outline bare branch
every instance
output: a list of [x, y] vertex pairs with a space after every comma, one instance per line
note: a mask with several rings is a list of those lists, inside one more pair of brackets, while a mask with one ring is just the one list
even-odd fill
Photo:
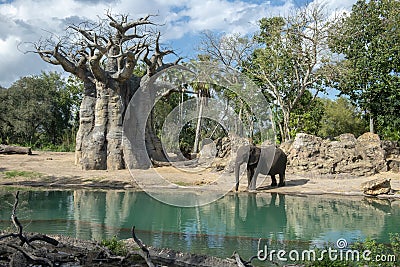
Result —
[[101, 59], [103, 55], [100, 53], [95, 53], [94, 55], [90, 57], [89, 62], [91, 71], [96, 79], [100, 81], [105, 82], [106, 78], [106, 74], [103, 68], [101, 67], [100, 62]]
[[88, 41], [89, 39], [89, 41], [94, 43], [95, 42], [94, 39], [93, 33], [90, 32], [77, 27], [73, 25], [69, 26], [68, 26], [67, 30], [69, 28], [74, 30], [78, 32], [84, 36]]
[[138, 20], [134, 21], [127, 22], [129, 16], [125, 16], [121, 15], [121, 19], [119, 22], [108, 10], [106, 14], [106, 15], [110, 20], [109, 25], [114, 28], [124, 36], [126, 32], [131, 29], [135, 29], [135, 34], [131, 36], [139, 36], [133, 38], [140, 38], [140, 35], [136, 35], [136, 27], [144, 25], [155, 25], [151, 20], [150, 22], [149, 18], [155, 15], [148, 15], [145, 17]]
[[132, 229], [132, 236], [134, 240], [138, 245], [140, 247], [141, 251], [140, 255], [144, 258], [146, 262], [149, 267], [153, 267], [155, 266], [152, 262], [150, 257], [150, 253], [146, 245], [138, 238], [137, 237], [135, 233], [135, 226], [133, 226]]
[[[143, 60], [147, 66], [147, 74], [150, 76], [154, 75], [156, 72], [166, 68], [167, 67], [173, 65], [171, 64], [164, 64], [163, 61], [164, 56], [165, 56], [169, 54], [174, 54], [174, 50], [161, 50], [160, 46], [160, 42], [159, 42], [161, 34], [159, 31], [156, 36], [153, 55], [149, 58], [148, 59], [149, 52], [150, 54], [151, 48], [147, 47]], [[175, 62], [177, 63], [181, 60], [179, 59]]]
[[44, 264], [52, 267], [53, 266], [54, 266], [52, 262], [49, 259], [41, 257], [38, 257], [30, 253], [21, 247], [14, 244], [8, 244], [6, 245], [20, 252], [26, 257], [38, 264]]
[[75, 25], [71, 25], [67, 28], [63, 37], [58, 37], [53, 34], [47, 39], [39, 41], [33, 44], [34, 51], [29, 51], [37, 54], [46, 62], [50, 64], [62, 66], [64, 70], [77, 76], [82, 80], [86, 80], [91, 82], [100, 81], [104, 82], [110, 78], [120, 82], [126, 81], [132, 77], [134, 69], [137, 65], [138, 61], [142, 59], [148, 67], [147, 72], [150, 76], [154, 74], [160, 69], [178, 63], [180, 59], [173, 63], [163, 64], [163, 58], [167, 55], [173, 53], [173, 50], [162, 50], [160, 44], [160, 34], [145, 26], [157, 25], [150, 20], [155, 15], [148, 15], [137, 20], [129, 21], [128, 15], [113, 15], [108, 10], [104, 18], [100, 18], [97, 23], [87, 21]]
[[208, 31], [205, 31], [201, 34], [203, 35], [201, 43], [198, 49], [200, 52], [204, 53], [209, 56], [211, 61], [219, 61], [226, 66], [234, 68], [242, 67], [243, 63], [250, 55], [255, 47], [255, 42], [250, 38], [246, 36], [242, 36], [238, 34], [226, 35], [222, 36], [216, 35]]
[[157, 25], [148, 19], [151, 17], [157, 16], [155, 15], [147, 15], [147, 16], [136, 21], [134, 21], [127, 23], [123, 23], [123, 28], [125, 32], [129, 30], [130, 29], [138, 27], [136, 26], [147, 25]]

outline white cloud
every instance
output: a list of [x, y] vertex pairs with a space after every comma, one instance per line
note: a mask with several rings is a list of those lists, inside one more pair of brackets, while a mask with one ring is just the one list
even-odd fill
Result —
[[[340, 12], [344, 10], [350, 11], [353, 4], [357, 1], [353, 0], [343, 0], [339, 1], [335, 0], [325, 0], [321, 2], [323, 3], [326, 4], [328, 9], [334, 12], [335, 11]], [[320, 2], [322, 1], [318, 1]]]
[[[251, 33], [257, 30], [257, 22], [260, 18], [275, 15], [284, 14], [295, 6], [294, 0], [288, 0], [279, 6], [269, 1], [237, 0], [233, 1], [223, 0], [144, 0], [117, 0], [113, 1], [101, 0], [16, 0], [10, 3], [0, 2], [0, 85], [8, 87], [17, 78], [31, 74], [37, 74], [44, 69], [54, 69], [54, 66], [46, 65], [36, 54], [22, 54], [16, 47], [19, 42], [33, 42], [39, 40], [40, 36], [45, 36], [50, 32], [61, 35], [67, 24], [78, 19], [87, 19], [96, 20], [108, 10], [116, 14], [129, 14], [132, 19], [138, 18], [148, 14], [158, 15], [155, 19], [157, 23], [165, 25], [160, 27], [165, 42], [174, 45], [174, 41], [180, 44], [184, 43], [180, 39], [190, 35], [192, 36], [206, 29], [228, 33], [239, 32], [243, 34]], [[336, 1], [332, 0], [325, 0], [331, 10], [338, 10], [342, 8], [349, 9], [355, 0]], [[191, 45], [194, 49], [196, 44], [186, 43], [186, 51]], [[61, 71], [61, 67], [56, 69]]]
[[[21, 77], [29, 75], [37, 74], [41, 72], [41, 70], [57, 70], [53, 67], [39, 60], [37, 55], [31, 54], [24, 54], [18, 50], [18, 46], [21, 42], [21, 37], [10, 35], [4, 40], [0, 38], [0, 85], [4, 87], [8, 87], [14, 82]], [[60, 69], [56, 69], [59, 71], [62, 71]]]
[[0, 39], [0, 47], [3, 49], [0, 49], [0, 58], [4, 59], [11, 60], [17, 56], [16, 52], [17, 52], [16, 46], [20, 43], [21, 39], [17, 36], [10, 35], [5, 39]]

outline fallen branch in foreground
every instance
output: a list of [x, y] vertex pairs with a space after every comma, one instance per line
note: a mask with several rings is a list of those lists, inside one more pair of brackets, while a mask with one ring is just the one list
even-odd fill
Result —
[[16, 263], [17, 260], [22, 261], [21, 257], [17, 257], [18, 253], [22, 254], [27, 259], [35, 264], [39, 264], [43, 265], [53, 266], [52, 262], [46, 258], [34, 255], [23, 247], [24, 244], [27, 244], [32, 251], [37, 249], [30, 243], [36, 241], [40, 241], [48, 243], [56, 247], [59, 243], [58, 241], [50, 237], [44, 235], [38, 234], [28, 237], [23, 233], [23, 227], [18, 219], [17, 214], [17, 209], [19, 202], [19, 191], [17, 191], [15, 196], [15, 200], [12, 211], [11, 219], [18, 232], [14, 233], [7, 234], [0, 236], [0, 240], [14, 238], [18, 238], [20, 241], [19, 245], [15, 245], [13, 241], [6, 243], [6, 251], [12, 254], [11, 258], [11, 262], [15, 262], [11, 265], [21, 265], [21, 263]]
[[[136, 236], [135, 231], [135, 225], [132, 228], [132, 236], [134, 240], [141, 250], [139, 251], [139, 255], [144, 259], [149, 267], [160, 266], [193, 266], [212, 267], [216, 266], [221, 267], [252, 267], [249, 264], [243, 265], [242, 261], [238, 262], [237, 259], [223, 259], [210, 256], [187, 253], [178, 252], [170, 249], [157, 249], [149, 248]], [[240, 259], [239, 255], [235, 253], [239, 259]]]
[[132, 236], [134, 240], [138, 245], [141, 250], [140, 251], [140, 256], [142, 256], [145, 260], [148, 266], [149, 267], [154, 267], [154, 265], [151, 260], [150, 253], [150, 252], [147, 248], [145, 244], [138, 238], [137, 237], [135, 233], [135, 226], [133, 226], [132, 229]]
[[15, 197], [15, 201], [14, 203], [12, 212], [11, 219], [14, 225], [17, 229], [18, 231], [17, 233], [13, 233], [7, 234], [0, 236], [0, 240], [10, 237], [19, 238], [20, 242], [19, 246], [22, 247], [25, 243], [29, 246], [34, 249], [34, 248], [31, 244], [31, 242], [36, 241], [43, 241], [53, 245], [56, 246], [58, 245], [58, 241], [50, 237], [41, 234], [37, 234], [32, 236], [28, 238], [23, 232], [23, 227], [19, 221], [17, 215], [17, 209], [19, 202], [19, 191], [17, 191]]

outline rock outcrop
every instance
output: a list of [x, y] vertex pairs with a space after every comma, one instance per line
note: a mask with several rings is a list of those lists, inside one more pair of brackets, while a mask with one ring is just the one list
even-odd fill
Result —
[[324, 175], [329, 174], [346, 174], [358, 176], [372, 175], [381, 171], [388, 171], [387, 155], [394, 157], [399, 157], [397, 147], [392, 144], [389, 145], [381, 141], [378, 135], [370, 133], [365, 133], [356, 139], [353, 134], [342, 134], [333, 141], [323, 139], [309, 134], [299, 133], [291, 144], [282, 144], [281, 148], [288, 154], [288, 170], [292, 172], [306, 172]]
[[[288, 172], [338, 176], [344, 175], [367, 176], [384, 171], [392, 171], [399, 172], [400, 166], [400, 147], [398, 142], [388, 141], [381, 141], [378, 135], [370, 133], [366, 133], [357, 138], [352, 134], [343, 134], [335, 138], [335, 140], [325, 140], [316, 136], [303, 133], [296, 134], [295, 139], [281, 144], [280, 147], [288, 156]], [[212, 166], [219, 170], [224, 169], [229, 172], [233, 172], [233, 163], [238, 147], [249, 143], [247, 139], [229, 136], [219, 139], [214, 142], [217, 150], [215, 159]]]
[[220, 138], [216, 140], [216, 148], [217, 150], [216, 157], [212, 165], [212, 166], [218, 170], [224, 170], [229, 173], [233, 172], [234, 168], [234, 162], [236, 157], [236, 153], [239, 147], [249, 144], [249, 139], [240, 137], [233, 135], [229, 135], [229, 137]]
[[202, 142], [202, 147], [199, 153], [198, 158], [198, 163], [201, 164], [205, 164], [209, 165], [212, 164], [216, 156], [217, 152], [216, 144], [210, 139], [204, 139]]
[[391, 190], [391, 188], [390, 179], [386, 178], [378, 178], [380, 179], [376, 179], [362, 183], [361, 186], [363, 193], [369, 195], [376, 196], [382, 194], [388, 194]]

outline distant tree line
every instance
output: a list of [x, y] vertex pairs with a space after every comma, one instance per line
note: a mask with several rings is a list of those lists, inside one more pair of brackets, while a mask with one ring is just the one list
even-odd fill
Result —
[[82, 93], [82, 87], [80, 83], [71, 77], [68, 79], [62, 78], [59, 73], [51, 72], [35, 76], [29, 76], [21, 78], [12, 84], [9, 89], [1, 88], [0, 93], [0, 143], [15, 144], [42, 149], [47, 149], [67, 151], [74, 151], [75, 147], [75, 136], [79, 121], [78, 111]]

